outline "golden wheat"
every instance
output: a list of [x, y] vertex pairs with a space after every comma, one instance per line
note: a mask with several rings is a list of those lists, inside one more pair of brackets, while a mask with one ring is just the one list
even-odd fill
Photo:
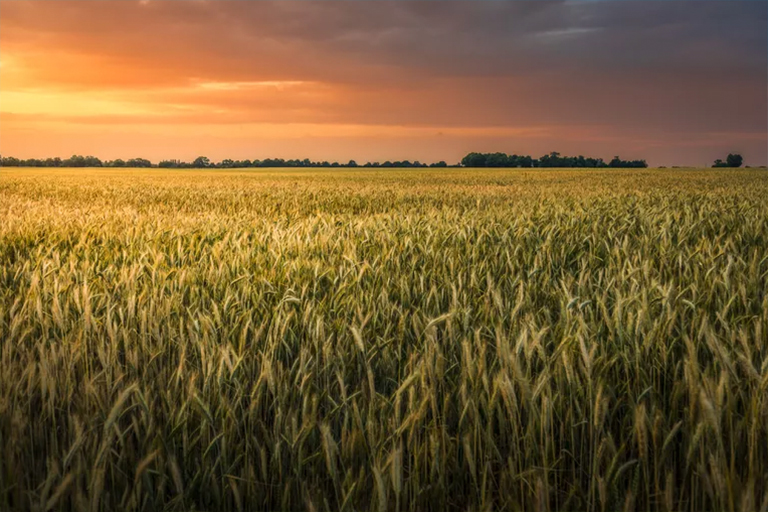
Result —
[[341, 170], [173, 171], [145, 170], [1, 169], [0, 188], [0, 510], [352, 510], [743, 511], [768, 508], [768, 176], [760, 170]]

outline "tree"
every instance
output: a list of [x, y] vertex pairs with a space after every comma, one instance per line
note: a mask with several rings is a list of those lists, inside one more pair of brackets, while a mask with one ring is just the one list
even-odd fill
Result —
[[202, 168], [209, 167], [210, 165], [210, 161], [207, 157], [201, 156], [199, 157], [198, 157], [193, 161], [192, 166], [196, 168]]
[[519, 156], [517, 159], [518, 165], [521, 167], [534, 167], [534, 161], [532, 157], [528, 155], [524, 156]]
[[64, 167], [85, 167], [85, 158], [80, 155], [74, 155], [68, 159], [64, 161]]
[[490, 167], [509, 167], [509, 157], [504, 153], [498, 152], [491, 154], [487, 155], [485, 162], [485, 166]]
[[728, 154], [726, 161], [728, 167], [737, 168], [742, 166], [743, 160], [742, 156], [739, 154]]
[[133, 158], [128, 160], [124, 165], [128, 167], [141, 168], [148, 168], [152, 166], [151, 162], [149, 160], [142, 158]]
[[616, 155], [607, 165], [602, 158], [587, 157], [580, 155], [576, 157], [564, 156], [557, 152], [552, 152], [537, 159], [527, 156], [514, 154], [510, 156], [504, 153], [479, 153], [473, 152], [466, 155], [458, 166], [471, 167], [502, 167], [547, 168], [556, 167], [571, 168], [575, 167], [584, 168], [614, 167], [619, 168], [646, 168], [648, 163], [644, 160], [623, 160]]
[[614, 168], [644, 168], [648, 167], [646, 160], [630, 160], [626, 161], [622, 160], [617, 156], [616, 156], [609, 162], [608, 166]]
[[487, 155], [475, 152], [471, 152], [462, 159], [461, 164], [466, 167], [486, 167]]
[[725, 162], [720, 159], [715, 160], [714, 164], [711, 166], [714, 168], [725, 168], [727, 167], [732, 168], [736, 168], [740, 167], [743, 163], [743, 157], [739, 154], [728, 154]]
[[568, 158], [561, 158], [559, 152], [552, 152], [548, 155], [545, 155], [539, 158], [539, 167], [567, 167], [565, 160]]

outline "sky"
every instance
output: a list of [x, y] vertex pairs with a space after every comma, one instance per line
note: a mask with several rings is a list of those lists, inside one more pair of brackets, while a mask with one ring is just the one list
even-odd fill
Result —
[[644, 158], [652, 165], [705, 165], [734, 151], [743, 154], [746, 164], [765, 165], [768, 158], [768, 3], [761, 1], [686, 1], [658, 0], [552, 1], [405, 0], [401, 1], [63, 0], [3, 0], [0, 4], [0, 153], [23, 158], [89, 154], [104, 158], [192, 159], [201, 155], [219, 159], [303, 158], [344, 161], [409, 160], [458, 162], [469, 151], [498, 151], [538, 156], [551, 152], [601, 157]]

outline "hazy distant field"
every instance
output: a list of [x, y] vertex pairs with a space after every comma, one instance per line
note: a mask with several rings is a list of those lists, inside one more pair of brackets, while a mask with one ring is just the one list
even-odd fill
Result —
[[310, 510], [743, 511], [768, 510], [768, 173], [764, 170], [307, 170], [209, 171], [26, 169], [0, 169], [0, 510]]

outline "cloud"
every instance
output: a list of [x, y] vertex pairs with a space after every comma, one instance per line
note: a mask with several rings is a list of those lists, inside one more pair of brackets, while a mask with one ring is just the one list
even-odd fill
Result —
[[[220, 0], [176, 2], [114, 0], [109, 2], [63, 0], [55, 1], [0, 2], [1, 110], [7, 114], [36, 114], [41, 120], [92, 125], [168, 126], [175, 123], [203, 134], [219, 125], [255, 124], [328, 126], [328, 133], [354, 133], [331, 127], [383, 126], [387, 130], [359, 129], [368, 138], [401, 125], [404, 136], [422, 127], [432, 133], [486, 133], [488, 142], [504, 127], [514, 145], [524, 126], [547, 126], [546, 132], [537, 132], [553, 150], [580, 137], [588, 153], [602, 133], [621, 138], [616, 147], [638, 147], [638, 141], [648, 141], [647, 151], [679, 139], [681, 145], [697, 140], [713, 144], [712, 133], [766, 133], [767, 15], [763, 2], [741, 1], [526, 1], [502, 2], [465, 0], [424, 2], [276, 1], [247, 2]], [[756, 158], [765, 159], [766, 145], [748, 139]], [[6, 125], [2, 127], [4, 153], [9, 133]]]

